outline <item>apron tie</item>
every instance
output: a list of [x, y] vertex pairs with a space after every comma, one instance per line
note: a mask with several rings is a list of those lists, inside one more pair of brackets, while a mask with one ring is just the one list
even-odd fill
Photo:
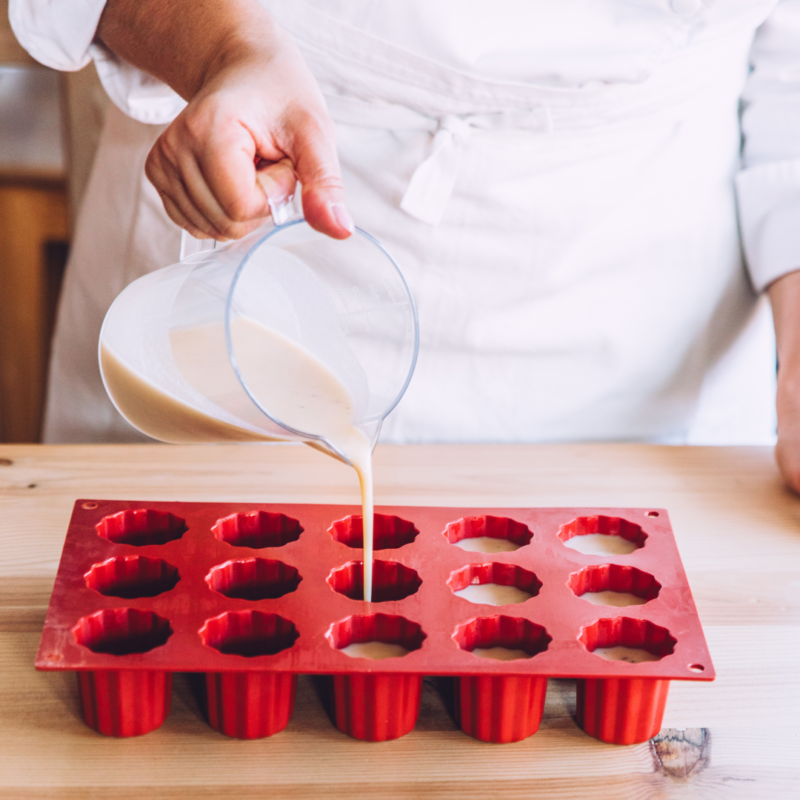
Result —
[[373, 104], [340, 95], [327, 95], [326, 99], [330, 115], [337, 123], [390, 130], [422, 130], [432, 136], [431, 153], [416, 167], [399, 206], [412, 217], [433, 226], [440, 222], [453, 191], [458, 174], [460, 155], [464, 142], [476, 131], [526, 130], [533, 132], [548, 133], [552, 131], [552, 119], [547, 106], [529, 109], [512, 109], [464, 115], [448, 114], [439, 118], [424, 115], [407, 107], [393, 104]]
[[455, 185], [463, 141], [469, 135], [473, 126], [465, 120], [455, 115], [450, 114], [441, 118], [438, 127], [433, 136], [431, 153], [415, 170], [400, 204], [401, 209], [415, 218], [432, 225], [439, 224]]

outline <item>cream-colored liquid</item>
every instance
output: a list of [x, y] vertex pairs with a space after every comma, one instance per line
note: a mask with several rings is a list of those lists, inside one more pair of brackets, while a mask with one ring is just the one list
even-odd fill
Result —
[[584, 535], [577, 535], [564, 542], [565, 546], [584, 554], [593, 555], [623, 555], [632, 553], [638, 549], [636, 544], [620, 536], [600, 534], [588, 534]]
[[355, 643], [341, 649], [341, 652], [353, 658], [366, 658], [376, 660], [381, 660], [389, 658], [401, 657], [407, 655], [410, 651], [401, 645], [394, 643], [386, 643], [378, 641], [372, 641], [361, 643]]
[[609, 590], [598, 592], [587, 592], [579, 596], [583, 599], [595, 604], [617, 607], [621, 607], [646, 604], [647, 600], [641, 598], [631, 593], [616, 592]]
[[454, 544], [465, 551], [490, 553], [507, 552], [518, 550], [520, 546], [506, 539], [499, 539], [491, 537], [476, 537], [472, 538], [466, 538]]
[[488, 604], [497, 606], [520, 603], [530, 599], [531, 594], [523, 591], [514, 586], [508, 586], [491, 583], [470, 585], [461, 590], [454, 592], [454, 594], [476, 604]]
[[529, 659], [533, 657], [523, 650], [513, 649], [499, 646], [488, 648], [475, 648], [470, 652], [477, 657], [504, 661], [508, 661], [522, 659]]
[[[370, 602], [372, 591], [373, 531], [373, 498], [371, 445], [365, 433], [354, 424], [355, 409], [351, 396], [339, 379], [310, 353], [279, 334], [249, 319], [239, 318], [231, 323], [231, 336], [239, 368], [252, 394], [271, 415], [292, 428], [323, 437], [355, 468], [359, 479], [362, 499], [364, 554], [364, 599]], [[155, 438], [170, 442], [267, 441], [273, 438], [217, 419], [174, 398], [132, 372], [107, 347], [101, 347], [101, 361], [107, 388], [120, 410], [136, 427]], [[172, 331], [170, 337], [173, 356], [182, 376], [201, 394], [225, 407], [233, 407], [235, 415], [258, 426], [261, 418], [252, 403], [242, 396], [240, 385], [228, 357], [223, 326], [219, 324]]]
[[655, 655], [641, 648], [634, 648], [623, 646], [615, 646], [613, 647], [596, 648], [593, 653], [607, 660], [631, 663], [638, 663], [656, 661], [660, 661], [660, 656]]

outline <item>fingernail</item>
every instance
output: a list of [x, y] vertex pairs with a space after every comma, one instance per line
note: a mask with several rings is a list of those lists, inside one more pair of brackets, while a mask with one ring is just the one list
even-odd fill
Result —
[[349, 213], [344, 205], [339, 203], [335, 203], [330, 206], [330, 210], [334, 218], [339, 225], [350, 233], [355, 232], [355, 225]]

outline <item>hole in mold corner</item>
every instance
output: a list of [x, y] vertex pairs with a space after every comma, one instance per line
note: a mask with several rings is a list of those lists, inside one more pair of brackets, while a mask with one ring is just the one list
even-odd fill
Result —
[[447, 582], [447, 586], [457, 595], [473, 603], [496, 605], [505, 605], [523, 602], [539, 594], [542, 584], [535, 574], [521, 567], [512, 564], [496, 563], [472, 564], [453, 572]]
[[630, 566], [611, 564], [588, 566], [570, 575], [567, 584], [575, 595], [595, 604], [621, 607], [644, 604], [658, 597], [662, 585], [651, 574]]
[[689, 668], [689, 670], [693, 672], [698, 673], [704, 672], [705, 668], [703, 665], [699, 664], [690, 664], [688, 668]]
[[659, 517], [660, 515], [658, 511], [649, 511], [645, 513], [647, 517]]
[[165, 644], [173, 632], [169, 621], [153, 612], [130, 608], [118, 608], [104, 610], [80, 619], [72, 630], [76, 642], [94, 652], [115, 655], [127, 655], [148, 652]]
[[[373, 581], [372, 602], [376, 603], [401, 600], [416, 593], [423, 582], [416, 571], [397, 562], [380, 560], [374, 560], [373, 565]], [[363, 561], [352, 561], [332, 571], [326, 580], [333, 590], [353, 600], [363, 600]]]
[[484, 515], [464, 518], [448, 524], [443, 534], [449, 543], [468, 551], [490, 553], [516, 550], [529, 544], [532, 540], [533, 534], [527, 526], [509, 518]]
[[617, 617], [598, 620], [582, 629], [578, 639], [588, 651], [608, 660], [633, 663], [644, 661], [657, 661], [673, 653], [677, 641], [666, 629], [646, 620], [623, 617]]
[[[419, 532], [412, 523], [394, 515], [387, 515], [376, 513], [374, 517], [373, 530], [373, 545], [375, 550], [397, 549], [414, 542]], [[351, 515], [341, 520], [335, 521], [328, 531], [334, 540], [351, 548], [363, 548], [363, 523], [361, 515]]]
[[479, 657], [505, 661], [531, 658], [547, 650], [552, 638], [544, 627], [525, 619], [501, 615], [477, 618], [457, 627], [452, 637], [460, 649]]
[[81, 508], [85, 510], [92, 510], [97, 508], [99, 504], [95, 502], [91, 502], [87, 501], [87, 502], [82, 503]]
[[244, 610], [224, 613], [205, 622], [199, 633], [204, 644], [224, 654], [252, 657], [276, 654], [293, 646], [299, 635], [295, 625], [291, 621], [273, 613], [268, 613], [255, 610]]
[[331, 624], [325, 635], [331, 647], [353, 657], [360, 657], [380, 660], [391, 657], [401, 657], [420, 649], [427, 636], [419, 624], [399, 615], [374, 614], [370, 615], [354, 615]]
[[302, 579], [297, 569], [280, 561], [257, 558], [232, 560], [212, 568], [205, 580], [210, 589], [229, 598], [250, 600], [254, 601], [279, 598], [296, 590]]
[[621, 518], [601, 515], [595, 515], [577, 518], [559, 528], [558, 537], [567, 547], [587, 555], [627, 555], [645, 546], [647, 535], [640, 526]]
[[212, 529], [216, 538], [232, 546], [256, 549], [271, 547], [280, 547], [299, 539], [303, 529], [298, 521], [281, 513], [257, 511], [236, 513], [217, 521]]
[[151, 509], [136, 509], [119, 512], [105, 517], [97, 524], [96, 529], [99, 535], [117, 544], [124, 544], [136, 546], [161, 545], [181, 538], [188, 528], [184, 520], [170, 513]]
[[87, 587], [105, 596], [118, 597], [129, 599], [144, 597], [153, 597], [173, 589], [180, 579], [178, 569], [162, 559], [131, 555], [111, 558], [101, 563], [96, 564], [84, 575]]

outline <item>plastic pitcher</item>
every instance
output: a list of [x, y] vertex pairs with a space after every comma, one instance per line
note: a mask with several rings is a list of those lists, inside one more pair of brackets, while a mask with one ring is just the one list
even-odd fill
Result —
[[402, 397], [415, 367], [419, 339], [416, 309], [408, 286], [394, 259], [378, 241], [359, 228], [347, 240], [334, 240], [311, 229], [291, 202], [272, 210], [280, 225], [269, 224], [242, 239], [197, 252], [133, 282], [116, 298], [105, 318], [100, 337], [100, 364], [106, 390], [122, 416], [149, 436], [171, 442], [301, 440], [347, 461], [347, 457], [318, 430], [299, 427], [290, 409], [274, 407], [258, 387], [268, 381], [275, 387], [295, 379], [293, 357], [256, 370], [238, 331], [244, 323], [270, 331], [324, 368], [346, 392], [353, 407], [352, 421], [374, 447], [383, 420]]

